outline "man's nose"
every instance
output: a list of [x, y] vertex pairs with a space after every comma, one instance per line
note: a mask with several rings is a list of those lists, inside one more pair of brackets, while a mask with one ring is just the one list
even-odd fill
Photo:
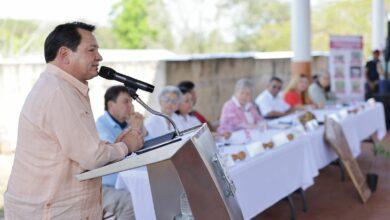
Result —
[[102, 61], [103, 59], [103, 58], [99, 52], [97, 52], [97, 59], [98, 61]]

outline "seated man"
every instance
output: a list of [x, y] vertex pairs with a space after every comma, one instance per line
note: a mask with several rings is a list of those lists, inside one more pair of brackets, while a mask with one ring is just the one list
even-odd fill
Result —
[[288, 114], [292, 112], [292, 108], [286, 103], [280, 95], [279, 92], [281, 91], [282, 85], [283, 83], [281, 79], [277, 77], [272, 77], [270, 80], [266, 90], [259, 94], [255, 101], [262, 115], [267, 118], [275, 118], [283, 116]]
[[[132, 103], [132, 99], [129, 94], [127, 88], [123, 86], [111, 86], [106, 92], [104, 97], [105, 101], [105, 113], [97, 120], [96, 124], [100, 139], [108, 142], [113, 143], [124, 130], [130, 127], [139, 131], [139, 132], [143, 132], [143, 116], [138, 113], [135, 113]], [[103, 208], [105, 213], [112, 213], [118, 219], [135, 219], [133, 207], [130, 194], [126, 191], [114, 189], [117, 177], [117, 173], [102, 177], [103, 191]]]

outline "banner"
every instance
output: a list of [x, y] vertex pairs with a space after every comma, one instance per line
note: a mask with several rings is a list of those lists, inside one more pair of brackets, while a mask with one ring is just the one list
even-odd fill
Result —
[[331, 79], [331, 90], [336, 94], [337, 98], [343, 101], [359, 101], [364, 100], [364, 80], [365, 82], [363, 63], [363, 40], [362, 36], [330, 36], [330, 43], [329, 66], [329, 71]]

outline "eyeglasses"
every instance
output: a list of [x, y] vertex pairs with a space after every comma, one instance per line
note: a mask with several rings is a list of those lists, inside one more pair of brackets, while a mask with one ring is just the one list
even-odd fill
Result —
[[279, 90], [283, 87], [281, 86], [273, 85], [272, 88], [274, 89], [278, 89]]
[[173, 99], [166, 97], [162, 96], [164, 97], [161, 97], [161, 100], [170, 104], [176, 104], [180, 103], [180, 100], [178, 99]]

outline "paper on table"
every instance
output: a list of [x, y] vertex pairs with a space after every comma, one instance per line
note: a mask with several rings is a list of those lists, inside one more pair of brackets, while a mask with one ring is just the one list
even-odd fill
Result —
[[250, 157], [252, 157], [256, 156], [256, 155], [261, 153], [265, 150], [263, 146], [263, 143], [259, 141], [255, 141], [257, 142], [254, 142], [250, 144], [246, 145], [246, 149]]
[[306, 132], [304, 127], [302, 126], [304, 125], [299, 124], [301, 125], [296, 126], [291, 129], [290, 130], [292, 134], [296, 137], [298, 137], [304, 135]]
[[288, 140], [286, 132], [281, 132], [277, 134], [272, 137], [272, 141], [273, 141], [275, 147], [278, 147], [289, 142], [289, 140]]
[[306, 127], [308, 131], [312, 131], [316, 129], [316, 127], [317, 129], [319, 125], [317, 121], [318, 120], [312, 119], [314, 120], [311, 120], [306, 123]]
[[330, 114], [326, 117], [328, 117], [336, 121], [336, 122], [340, 122], [341, 121], [337, 113], [332, 113], [334, 114]]
[[342, 119], [340, 120], [344, 119], [348, 117], [348, 110], [346, 109], [342, 109], [338, 114], [340, 119]]

